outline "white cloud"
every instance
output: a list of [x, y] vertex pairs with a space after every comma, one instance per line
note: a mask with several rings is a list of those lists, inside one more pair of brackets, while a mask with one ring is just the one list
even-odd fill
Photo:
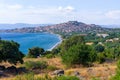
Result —
[[62, 11], [60, 10], [63, 10], [63, 8], [64, 7], [60, 6], [59, 5], [58, 10]]
[[106, 13], [105, 14], [108, 18], [115, 19], [120, 19], [120, 10], [112, 10], [114, 11], [109, 11]]
[[71, 6], [67, 6], [65, 7], [59, 6], [58, 9], [59, 11], [64, 12], [72, 12], [76, 9], [75, 8]]
[[19, 4], [14, 4], [16, 5], [7, 5], [6, 7], [9, 9], [13, 9], [17, 10], [18, 9], [22, 9], [23, 7], [23, 6]]
[[120, 10], [106, 11], [108, 12], [98, 11], [100, 10], [96, 11], [84, 10], [85, 11], [77, 9], [76, 9], [72, 6], [64, 6], [66, 7], [61, 6], [57, 7], [59, 6], [43, 7], [42, 7], [38, 5], [32, 6], [34, 5], [28, 5], [14, 4], [10, 5], [12, 4], [4, 4], [0, 3], [0, 23], [58, 23], [67, 21], [72, 20], [76, 20], [87, 23], [91, 23], [102, 24], [106, 23], [110, 24], [114, 23], [117, 24], [115, 23], [120, 23]]
[[10, 4], [0, 3], [0, 9], [1, 9], [5, 10], [4, 9], [8, 10], [12, 9], [10, 10], [16, 10], [24, 8], [23, 7], [23, 5], [17, 4], [11, 4], [13, 5]]
[[68, 6], [64, 9], [70, 11], [74, 11], [74, 8], [72, 6]]

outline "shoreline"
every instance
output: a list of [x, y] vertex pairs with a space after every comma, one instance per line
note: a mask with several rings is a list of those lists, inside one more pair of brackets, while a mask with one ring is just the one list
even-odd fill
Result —
[[[58, 38], [58, 42], [57, 42], [50, 47], [50, 48], [44, 50], [49, 51], [51, 51], [56, 48], [56, 47], [62, 43], [63, 39], [61, 35], [49, 32], [41, 32], [44, 33], [53, 34], [54, 35]], [[28, 48], [27, 51], [23, 52], [25, 51], [21, 50], [24, 54], [27, 54], [28, 52]], [[29, 33], [24, 33], [26, 34], [27, 34]], [[23, 33], [19, 33], [22, 34], [23, 34]], [[8, 32], [7, 34], [9, 34]], [[35, 34], [37, 34], [36, 32]], [[3, 34], [4, 34], [4, 33], [3, 32]], [[10, 32], [10, 34], [11, 34], [11, 33]], [[13, 32], [13, 34], [14, 34], [14, 33]], [[33, 34], [33, 33], [32, 32], [32, 34]], [[16, 40], [16, 42], [17, 42], [17, 41]], [[19, 44], [20, 44], [20, 43], [19, 42]], [[21, 45], [22, 45], [22, 44], [21, 43]]]
[[[57, 46], [61, 44], [63, 40], [61, 36], [62, 35], [56, 34], [54, 35], [57, 35], [60, 41], [58, 42], [53, 46], [49, 49], [47, 49], [47, 51], [51, 51], [57, 47]], [[53, 34], [53, 33], [52, 32], [52, 34]]]

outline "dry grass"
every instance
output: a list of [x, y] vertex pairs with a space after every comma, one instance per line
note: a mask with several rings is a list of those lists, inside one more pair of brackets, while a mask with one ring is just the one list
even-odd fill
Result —
[[45, 57], [41, 58], [24, 58], [24, 62], [29, 61], [42, 61], [40, 60], [45, 61], [49, 64], [47, 65], [50, 65], [55, 66], [59, 68], [64, 69], [64, 65], [62, 63], [61, 58], [58, 57], [49, 59], [47, 58], [43, 58]]
[[[117, 66], [116, 68], [115, 62], [114, 64], [110, 64], [106, 63], [108, 64], [98, 64], [98, 66], [97, 67], [93, 66], [95, 67], [85, 68], [80, 67], [82, 68], [74, 68], [66, 70], [66, 74], [75, 73], [74, 72], [76, 71], [80, 73], [80, 77], [81, 76], [86, 78], [86, 80], [89, 80], [94, 77], [100, 77], [98, 78], [104, 77], [108, 78], [106, 79], [108, 80], [109, 76], [113, 76], [111, 75], [115, 74], [116, 70]], [[74, 74], [72, 74], [72, 75], [73, 75]], [[102, 79], [101, 78], [101, 80], [102, 80]]]
[[[42, 61], [47, 61], [48, 64], [54, 66], [58, 67], [56, 68], [64, 69], [65, 70], [65, 74], [68, 75], [73, 75], [74, 72], [77, 71], [81, 74], [79, 75], [86, 78], [86, 80], [90, 80], [90, 78], [95, 77], [106, 77], [108, 80], [109, 76], [110, 76], [115, 74], [116, 70], [116, 63], [113, 63], [109, 64], [111, 63], [99, 64], [95, 64], [95, 66], [88, 68], [82, 67], [72, 68], [66, 69], [64, 65], [62, 63], [60, 58], [59, 57], [50, 59], [44, 58], [36, 58], [38, 59], [32, 58], [24, 58], [25, 63], [27, 61], [39, 61], [44, 60]], [[46, 74], [51, 75], [49, 76], [53, 76], [50, 74], [53, 72], [50, 72], [46, 71], [46, 73], [42, 73], [35, 76], [42, 76]], [[3, 78], [1, 79], [0, 80], [9, 80], [13, 78]], [[6, 66], [10, 66], [10, 64], [8, 63], [1, 63], [4, 64]], [[17, 66], [21, 66], [23, 65], [19, 65]]]

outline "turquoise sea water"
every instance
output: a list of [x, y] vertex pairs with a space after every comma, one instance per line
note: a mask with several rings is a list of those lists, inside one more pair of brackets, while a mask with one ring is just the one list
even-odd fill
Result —
[[4, 40], [12, 40], [18, 42], [20, 45], [20, 50], [25, 54], [29, 53], [28, 52], [28, 48], [36, 47], [36, 46], [44, 48], [46, 50], [50, 49], [54, 46], [59, 42], [60, 42], [60, 40], [59, 36], [55, 35], [56, 34], [44, 33], [0, 33], [0, 37]]

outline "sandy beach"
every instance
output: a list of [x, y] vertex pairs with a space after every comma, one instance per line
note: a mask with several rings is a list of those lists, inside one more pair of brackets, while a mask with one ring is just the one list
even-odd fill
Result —
[[63, 39], [62, 39], [61, 35], [57, 34], [57, 36], [58, 36], [60, 41], [55, 44], [54, 46], [47, 50], [50, 51], [51, 51], [55, 48], [60, 44], [61, 44]]

